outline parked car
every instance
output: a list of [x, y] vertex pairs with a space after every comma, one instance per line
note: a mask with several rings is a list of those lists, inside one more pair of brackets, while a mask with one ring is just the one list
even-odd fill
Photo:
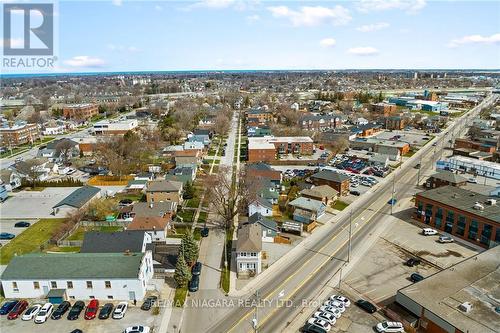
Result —
[[199, 287], [199, 275], [193, 275], [190, 281], [188, 286], [188, 290], [191, 292], [195, 292], [198, 291]]
[[335, 316], [335, 318], [339, 319], [342, 313], [338, 308], [330, 306], [328, 306], [324, 305], [319, 308], [319, 311], [326, 312], [330, 313]]
[[417, 164], [413, 167], [416, 169], [420, 169], [421, 165], [420, 163]]
[[411, 273], [410, 280], [415, 283], [423, 280], [424, 278], [421, 274], [417, 273], [413, 273], [412, 275]]
[[192, 275], [199, 275], [201, 274], [202, 266], [201, 262], [196, 262], [193, 267], [192, 270]]
[[331, 297], [330, 295], [330, 300], [337, 300], [343, 303], [346, 308], [350, 306], [351, 304], [350, 300], [347, 298], [343, 296], [337, 295], [332, 295]]
[[22, 228], [29, 227], [30, 225], [30, 223], [25, 221], [21, 221], [16, 223], [15, 222], [14, 227], [18, 228]]
[[128, 303], [126, 302], [120, 302], [116, 307], [113, 312], [112, 317], [114, 319], [121, 319], [124, 317], [128, 307]]
[[67, 301], [63, 301], [56, 309], [52, 314], [51, 317], [51, 319], [56, 320], [60, 319], [70, 308], [71, 306], [70, 302]]
[[327, 300], [324, 304], [324, 305], [337, 308], [339, 309], [341, 313], [345, 312], [345, 306], [343, 302], [336, 300]]
[[431, 228], [423, 228], [422, 230], [422, 234], [426, 236], [433, 235], [437, 235], [438, 233], [437, 231]]
[[404, 328], [401, 322], [389, 322], [383, 321], [385, 322], [378, 323], [376, 326], [376, 330], [380, 333], [385, 332], [389, 333], [398, 332], [404, 332]]
[[334, 315], [330, 313], [318, 311], [313, 314], [313, 317], [321, 320], [325, 320], [327, 322], [331, 325], [333, 325], [336, 323], [336, 319]]
[[397, 199], [393, 198], [391, 198], [387, 203], [390, 205], [394, 206], [397, 202]]
[[157, 300], [157, 296], [150, 296], [148, 297], [147, 297], [141, 306], [141, 309], [147, 311], [151, 309], [151, 308]]
[[202, 237], [208, 237], [209, 233], [209, 229], [206, 227], [204, 227], [201, 231], [200, 233]]
[[361, 308], [369, 313], [374, 313], [378, 310], [377, 309], [373, 304], [368, 301], [361, 299], [360, 299], [356, 301], [356, 305], [357, 305]]
[[87, 306], [84, 317], [87, 320], [91, 320], [95, 318], [99, 309], [99, 301], [95, 299], [92, 299]]
[[420, 264], [421, 263], [420, 259], [415, 258], [411, 258], [407, 260], [405, 264], [410, 267], [412, 267]]
[[450, 236], [443, 235], [439, 236], [438, 242], [443, 243], [449, 243], [454, 242], [454, 239]]
[[359, 196], [362, 194], [360, 192], [356, 190], [352, 190], [351, 192], [350, 190], [350, 194], [354, 195], [355, 196]]
[[28, 302], [25, 300], [20, 300], [9, 313], [7, 317], [8, 320], [12, 320], [17, 319], [20, 315], [28, 306]]
[[467, 182], [471, 183], [476, 184], [478, 183], [476, 178], [469, 178], [468, 177]]
[[40, 304], [34, 304], [26, 310], [21, 319], [24, 321], [34, 320], [32, 319], [35, 317], [42, 307], [42, 305]]
[[15, 235], [10, 233], [5, 232], [1, 232], [3, 233], [0, 233], [0, 240], [9, 240], [15, 238]]
[[122, 332], [125, 333], [149, 333], [150, 331], [150, 327], [146, 326], [130, 326], [132, 327], [128, 327]]
[[319, 326], [308, 323], [305, 323], [307, 324], [303, 326], [301, 330], [301, 332], [306, 333], [326, 333], [327, 331]]
[[129, 206], [133, 204], [133, 200], [129, 199], [123, 199], [119, 201], [119, 205], [120, 207], [124, 207]]
[[329, 332], [331, 329], [331, 325], [327, 322], [325, 320], [319, 319], [313, 317], [308, 320], [308, 323], [316, 326], [323, 329], [327, 332]]
[[78, 319], [80, 314], [83, 310], [85, 307], [85, 303], [82, 301], [79, 301], [75, 302], [68, 314], [67, 319], [70, 320], [76, 320]]
[[17, 304], [20, 301], [16, 300], [12, 300], [4, 303], [0, 309], [0, 315], [5, 315], [9, 313]]
[[111, 303], [106, 303], [101, 309], [98, 315], [98, 318], [101, 319], [108, 319], [113, 310], [113, 304]]
[[46, 322], [53, 310], [53, 305], [50, 303], [45, 303], [35, 317], [34, 321], [35, 323], [40, 324]]

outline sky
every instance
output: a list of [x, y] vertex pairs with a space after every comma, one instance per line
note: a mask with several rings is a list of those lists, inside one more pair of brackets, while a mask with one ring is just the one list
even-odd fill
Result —
[[[248, 1], [232, 0], [164, 1], [115, 1], [58, 1], [56, 9], [58, 56], [55, 72], [199, 70], [332, 69], [359, 69], [442, 68], [459, 69], [463, 68], [500, 69], [500, 1], [488, 1], [365, 0], [359, 1]], [[16, 70], [3, 68], [4, 72], [26, 73], [29, 69]]]

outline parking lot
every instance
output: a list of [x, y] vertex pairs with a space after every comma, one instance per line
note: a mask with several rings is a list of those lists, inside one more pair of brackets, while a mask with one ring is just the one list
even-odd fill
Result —
[[[0, 232], [13, 234], [17, 236], [25, 230], [28, 228], [26, 227], [15, 227], [14, 225], [18, 222], [24, 221], [28, 222], [32, 225], [38, 221], [39, 220], [16, 220], [18, 219], [11, 220], [1, 219], [0, 222]], [[11, 240], [0, 240], [0, 244], [4, 245], [8, 244]]]
[[105, 320], [96, 319], [90, 320], [84, 320], [84, 313], [82, 312], [77, 320], [71, 321], [66, 319], [67, 312], [62, 319], [56, 320], [48, 319], [44, 324], [36, 324], [32, 321], [23, 321], [19, 318], [15, 320], [7, 320], [6, 316], [1, 316], [0, 323], [2, 333], [26, 333], [39, 332], [62, 333], [68, 333], [75, 329], [79, 329], [86, 333], [119, 333], [129, 326], [138, 325], [143, 325], [151, 327], [155, 326], [155, 320], [160, 316], [153, 316], [150, 312], [146, 312], [140, 309], [140, 303], [135, 307], [130, 303], [124, 319], [115, 320], [110, 318]]

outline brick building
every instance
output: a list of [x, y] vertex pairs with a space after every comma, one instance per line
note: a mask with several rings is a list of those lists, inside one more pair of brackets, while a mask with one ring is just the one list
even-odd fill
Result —
[[385, 128], [391, 130], [401, 130], [405, 128], [405, 127], [408, 123], [408, 119], [400, 116], [392, 116], [385, 118]]
[[334, 129], [338, 127], [342, 124], [342, 118], [338, 115], [329, 115], [311, 114], [307, 114], [299, 119], [299, 124], [301, 128], [305, 130], [309, 130], [324, 131], [330, 129]]
[[81, 120], [88, 120], [94, 116], [98, 114], [98, 106], [95, 104], [86, 103], [88, 104], [74, 104], [66, 105], [63, 109], [63, 115], [66, 119]]
[[370, 104], [370, 111], [377, 114], [382, 115], [385, 117], [389, 116], [397, 111], [397, 105], [392, 103], [386, 103], [380, 102], [382, 103], [374, 103]]
[[486, 248], [496, 245], [500, 242], [500, 208], [494, 199], [491, 199], [484, 195], [458, 187], [450, 186], [445, 186], [425, 191], [417, 194], [415, 204], [417, 209], [415, 216], [418, 220], [438, 230], [463, 239], [467, 241]]
[[467, 179], [461, 175], [445, 170], [441, 170], [430, 176], [426, 182], [424, 187], [431, 188], [436, 188], [450, 185], [451, 186], [463, 186], [467, 184]]
[[319, 186], [324, 185], [328, 185], [339, 193], [339, 196], [348, 195], [349, 193], [350, 178], [343, 174], [329, 170], [324, 170], [312, 175], [310, 178], [314, 185]]
[[465, 138], [459, 138], [455, 139], [454, 149], [462, 149], [460, 148], [472, 149], [484, 152], [490, 153], [494, 153], [496, 151], [496, 147], [497, 146], [477, 141], [473, 141], [469, 139]]
[[23, 122], [19, 122], [11, 126], [0, 127], [0, 142], [7, 147], [17, 146], [23, 144], [32, 143], [39, 138], [40, 135], [38, 127], [36, 124], [30, 124]]
[[306, 155], [313, 155], [313, 140], [309, 137], [253, 137], [248, 139], [248, 162], [265, 162], [274, 161], [277, 159], [277, 155], [291, 154]]

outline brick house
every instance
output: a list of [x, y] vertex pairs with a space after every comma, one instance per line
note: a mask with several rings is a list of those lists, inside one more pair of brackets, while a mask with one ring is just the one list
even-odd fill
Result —
[[253, 137], [248, 139], [248, 160], [250, 163], [255, 162], [265, 162], [274, 161], [277, 159], [277, 155], [288, 154], [312, 155], [314, 146], [313, 141], [310, 137]]
[[88, 104], [74, 104], [66, 105], [63, 109], [63, 115], [66, 119], [83, 120], [88, 120], [94, 116], [98, 114], [98, 106], [95, 104], [86, 103]]
[[349, 193], [350, 178], [346, 175], [329, 170], [324, 170], [312, 175], [310, 178], [314, 185], [318, 186], [323, 185], [328, 185], [339, 193], [339, 196], [348, 195]]
[[430, 176], [424, 185], [428, 188], [436, 188], [450, 185], [451, 186], [463, 186], [467, 184], [467, 179], [461, 175], [451, 172], [452, 171], [441, 170]]

